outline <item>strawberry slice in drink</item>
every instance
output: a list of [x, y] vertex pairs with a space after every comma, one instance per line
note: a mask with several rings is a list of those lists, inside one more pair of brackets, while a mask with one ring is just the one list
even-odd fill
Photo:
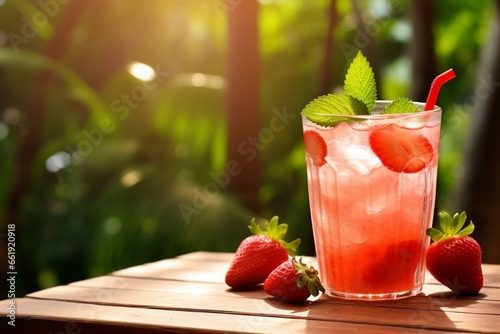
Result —
[[370, 146], [373, 151], [385, 166], [391, 170], [400, 173], [415, 173], [420, 171], [430, 163], [433, 157], [434, 153], [432, 146], [427, 138], [420, 134], [411, 132], [412, 130], [402, 128], [394, 124], [387, 126], [375, 130], [370, 134], [369, 139]]
[[306, 154], [310, 156], [313, 160], [314, 165], [319, 167], [323, 166], [326, 162], [325, 158], [327, 154], [327, 146], [323, 138], [317, 132], [312, 130], [304, 131], [304, 136], [305, 150]]

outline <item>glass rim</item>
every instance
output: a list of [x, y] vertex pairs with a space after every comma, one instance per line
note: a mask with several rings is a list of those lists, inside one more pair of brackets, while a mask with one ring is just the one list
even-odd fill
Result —
[[[422, 110], [425, 106], [425, 102], [411, 102], [419, 108], [419, 112], [409, 113], [386, 114], [376, 113], [366, 115], [354, 115], [336, 114], [310, 113], [313, 115], [324, 117], [340, 117], [348, 119], [359, 120], [364, 120], [375, 119], [379, 120], [384, 119], [397, 119], [409, 117], [415, 117], [428, 116], [436, 114], [442, 111], [441, 106], [435, 105], [433, 109], [424, 111]], [[393, 102], [393, 100], [376, 100], [374, 108], [378, 105], [387, 105]], [[302, 115], [303, 118], [307, 118], [306, 116]]]

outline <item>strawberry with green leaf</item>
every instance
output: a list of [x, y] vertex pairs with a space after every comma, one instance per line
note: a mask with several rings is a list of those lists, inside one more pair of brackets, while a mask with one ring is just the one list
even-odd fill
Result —
[[483, 275], [481, 265], [481, 249], [479, 245], [470, 235], [474, 229], [472, 221], [466, 227], [462, 229], [467, 218], [466, 213], [456, 214], [452, 217], [446, 212], [439, 213], [440, 229], [434, 228], [427, 229], [426, 233], [431, 237], [434, 242], [430, 245], [426, 256], [427, 268], [434, 278], [449, 288], [457, 295], [477, 295], [483, 285]]
[[288, 228], [288, 224], [278, 224], [278, 216], [274, 216], [266, 225], [267, 229], [261, 229], [256, 223], [255, 218], [252, 219], [249, 228], [254, 235], [245, 238], [240, 244], [226, 274], [225, 279], [226, 284], [233, 288], [238, 288], [247, 287], [263, 283], [271, 272], [282, 263], [288, 260], [290, 255], [295, 255], [296, 250], [300, 243], [300, 238], [288, 243], [283, 240]]
[[273, 270], [264, 282], [264, 291], [268, 294], [280, 300], [291, 303], [298, 303], [303, 302], [312, 295], [314, 297], [318, 296], [320, 292], [325, 292], [325, 290], [321, 283], [317, 272], [312, 266], [310, 267], [303, 263], [301, 258], [298, 262], [295, 258], [293, 258], [283, 263]]

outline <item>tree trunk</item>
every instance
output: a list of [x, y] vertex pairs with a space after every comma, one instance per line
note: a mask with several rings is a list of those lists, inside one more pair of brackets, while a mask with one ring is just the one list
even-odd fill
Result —
[[413, 33], [410, 45], [412, 70], [411, 89], [410, 95], [412, 100], [416, 101], [425, 102], [432, 82], [437, 75], [433, 31], [433, 0], [419, 0], [417, 1], [410, 1], [410, 16]]
[[331, 0], [330, 6], [328, 14], [328, 28], [325, 39], [324, 46], [324, 56], [323, 61], [321, 67], [321, 79], [319, 91], [319, 95], [325, 95], [332, 92], [332, 84], [334, 56], [333, 50], [334, 40], [334, 32], [338, 19], [337, 9], [336, 7], [337, 3], [336, 0]]
[[493, 7], [495, 12], [488, 39], [485, 43], [474, 96], [472, 98], [472, 120], [468, 145], [464, 157], [464, 174], [459, 183], [455, 204], [456, 212], [466, 211], [468, 216], [474, 223], [476, 227], [473, 236], [482, 247], [484, 263], [500, 263], [500, 244], [498, 240], [500, 232], [500, 114], [497, 109], [500, 104], [500, 62], [498, 56], [500, 52], [500, 0], [496, 0]]
[[[377, 29], [379, 26], [375, 19], [367, 17], [358, 0], [351, 0], [354, 13], [358, 22], [354, 43], [355, 49], [361, 50], [369, 62], [373, 70], [376, 84], [377, 87], [381, 87], [381, 81], [380, 70], [376, 53], [376, 33], [374, 33], [372, 29]], [[349, 63], [353, 59], [347, 59]]]
[[258, 4], [257, 0], [240, 1], [236, 6], [233, 1], [227, 1], [229, 21], [228, 19], [227, 79], [226, 105], [228, 136], [228, 165], [234, 163], [234, 167], [229, 184], [229, 189], [240, 198], [247, 207], [255, 211], [259, 211], [259, 205], [257, 194], [261, 184], [260, 172], [261, 168], [259, 155], [263, 147], [259, 137], [260, 121], [259, 82], [260, 75], [258, 41]]

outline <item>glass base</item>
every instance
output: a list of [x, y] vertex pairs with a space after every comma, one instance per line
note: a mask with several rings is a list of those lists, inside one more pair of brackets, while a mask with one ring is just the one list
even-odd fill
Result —
[[326, 293], [328, 296], [350, 300], [363, 300], [370, 301], [393, 300], [407, 298], [419, 294], [422, 290], [422, 285], [414, 288], [410, 290], [390, 293], [370, 294], [365, 294], [345, 292], [341, 292], [333, 290], [326, 289]]

